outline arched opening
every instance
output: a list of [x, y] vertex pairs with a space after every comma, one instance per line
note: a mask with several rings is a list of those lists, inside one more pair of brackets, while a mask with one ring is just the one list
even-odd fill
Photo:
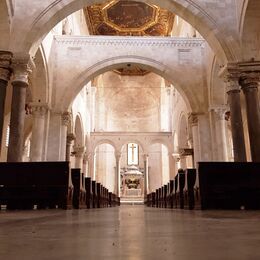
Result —
[[168, 148], [163, 144], [159, 143], [155, 143], [151, 145], [150, 144], [148, 153], [149, 161], [149, 167], [148, 180], [149, 190], [150, 192], [154, 191], [158, 188], [168, 183], [170, 179], [169, 155]]
[[97, 145], [95, 150], [94, 169], [94, 175], [93, 179], [97, 181], [96, 182], [100, 183], [110, 191], [114, 193], [117, 193], [117, 184], [118, 186], [117, 178], [118, 180], [116, 166], [115, 150], [113, 146], [111, 144], [107, 143], [103, 143], [98, 145]]
[[[148, 2], [146, 3], [157, 5], [170, 11], [181, 17], [193, 26], [209, 43], [213, 50], [221, 61], [224, 62], [227, 60], [235, 60], [236, 53], [231, 49], [227, 41], [226, 36], [227, 32], [220, 30], [220, 24], [212, 17], [208, 14], [205, 6], [201, 7], [191, 2], [187, 3], [185, 0], [177, 1], [172, 1], [148, 0], [150, 1], [140, 0], [140, 2]], [[30, 30], [29, 32], [24, 32], [23, 40], [21, 45], [23, 50], [29, 51], [33, 54], [46, 34], [59, 22], [72, 13], [83, 8], [85, 6], [103, 2], [101, 1], [87, 0], [83, 1], [77, 0], [73, 0], [67, 1], [63, 0], [56, 3], [51, 3], [46, 1], [45, 5], [41, 6], [32, 19]]]

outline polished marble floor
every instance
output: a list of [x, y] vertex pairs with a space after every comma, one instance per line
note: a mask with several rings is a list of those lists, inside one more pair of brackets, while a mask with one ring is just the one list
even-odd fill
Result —
[[181, 260], [207, 260], [237, 260], [244, 259], [255, 260], [260, 259], [260, 212], [248, 211], [187, 211], [147, 208], [143, 206], [122, 206], [118, 208], [83, 210], [72, 210], [64, 211], [60, 210], [0, 212], [0, 259], [9, 260], [17, 259], [22, 260], [72, 260], [82, 259], [89, 260], [95, 259], [158, 260], [172, 259]]

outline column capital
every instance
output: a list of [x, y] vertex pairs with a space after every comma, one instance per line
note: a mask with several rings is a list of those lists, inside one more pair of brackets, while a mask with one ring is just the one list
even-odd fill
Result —
[[71, 120], [71, 113], [67, 111], [61, 114], [62, 123], [63, 124], [61, 125], [68, 126]]
[[88, 160], [88, 154], [85, 152], [83, 155], [83, 164], [86, 164]]
[[209, 109], [212, 111], [214, 111], [215, 115], [217, 120], [225, 120], [226, 116], [226, 112], [229, 111], [229, 107], [224, 105], [222, 106], [214, 106]]
[[47, 103], [33, 102], [28, 105], [30, 106], [33, 116], [38, 117], [42, 117], [46, 114], [49, 109], [49, 107]]
[[191, 126], [195, 126], [198, 125], [198, 117], [199, 113], [189, 113], [188, 116], [188, 121]]
[[[29, 75], [32, 71], [35, 66], [35, 65], [32, 59], [29, 54], [16, 54], [13, 59], [12, 61], [13, 77], [12, 84], [16, 86], [27, 87], [29, 83], [28, 80]], [[16, 84], [16, 83], [20, 83], [21, 84]]]
[[73, 149], [73, 153], [75, 156], [76, 157], [82, 157], [85, 151], [85, 147], [83, 146], [74, 146]]
[[0, 80], [9, 81], [11, 74], [11, 63], [13, 54], [11, 52], [5, 51], [0, 51]]
[[239, 82], [239, 83], [241, 86], [243, 91], [247, 91], [251, 89], [257, 89], [260, 81], [260, 71], [256, 72], [256, 71], [252, 72], [243, 72], [240, 77]]
[[69, 133], [67, 136], [67, 143], [70, 144], [72, 144], [70, 143], [76, 139], [76, 138], [74, 134], [73, 133]]
[[239, 84], [239, 80], [241, 73], [237, 63], [228, 63], [223, 67], [219, 73], [219, 77], [223, 78], [223, 79], [226, 84], [226, 91], [228, 94], [232, 92], [239, 92], [241, 88], [240, 88]]

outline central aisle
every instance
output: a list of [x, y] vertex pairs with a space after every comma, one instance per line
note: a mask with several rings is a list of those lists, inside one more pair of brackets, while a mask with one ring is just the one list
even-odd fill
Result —
[[180, 260], [185, 259], [217, 260], [222, 259], [260, 259], [260, 231], [259, 212], [244, 212], [240, 211], [234, 212], [212, 211], [208, 212], [194, 211], [175, 211], [168, 209], [145, 208], [144, 206], [122, 206], [118, 208], [64, 211], [30, 211], [0, 212], [0, 259], [12, 260], [17, 259], [36, 260], [97, 259], [159, 260], [172, 259]]

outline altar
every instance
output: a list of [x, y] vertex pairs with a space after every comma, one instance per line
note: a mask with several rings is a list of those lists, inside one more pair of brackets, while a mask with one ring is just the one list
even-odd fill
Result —
[[144, 195], [144, 177], [143, 170], [136, 166], [132, 165], [128, 167], [125, 167], [127, 168], [121, 170], [121, 198], [128, 199], [128, 200], [135, 199], [133, 200], [139, 199], [143, 199]]

